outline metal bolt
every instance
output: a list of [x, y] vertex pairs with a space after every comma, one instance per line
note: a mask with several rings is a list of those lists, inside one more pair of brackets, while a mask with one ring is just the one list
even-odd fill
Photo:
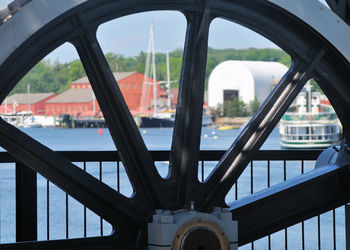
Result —
[[157, 215], [162, 215], [163, 214], [163, 210], [161, 209], [157, 209], [156, 212]]

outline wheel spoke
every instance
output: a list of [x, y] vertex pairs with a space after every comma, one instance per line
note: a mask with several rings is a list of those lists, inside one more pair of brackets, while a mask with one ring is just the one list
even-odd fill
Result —
[[308, 62], [301, 62], [295, 61], [291, 68], [281, 80], [251, 120], [243, 130], [222, 158], [208, 179], [206, 186], [210, 191], [205, 201], [201, 206], [206, 209], [216, 203], [223, 205], [225, 196], [229, 190], [239, 177], [244, 170], [251, 159], [253, 154], [260, 148], [288, 108], [292, 103], [302, 89], [307, 80], [309, 79], [312, 72], [318, 64], [326, 51], [323, 50], [309, 58], [313, 58]]
[[59, 154], [54, 152], [0, 118], [0, 136], [1, 146], [5, 149], [18, 160], [42, 175], [62, 189], [78, 201], [85, 205], [94, 212], [112, 224], [115, 225], [120, 222], [140, 224], [143, 219], [140, 212], [133, 208], [129, 199], [117, 192], [105, 184], [99, 181], [76, 166]]
[[150, 203], [147, 205], [154, 209], [159, 208], [162, 202], [159, 192], [159, 184], [162, 180], [157, 171], [151, 156], [147, 149], [145, 144], [133, 118], [126, 104], [122, 94], [110, 69], [94, 33], [85, 27], [81, 19], [77, 22], [81, 30], [79, 40], [74, 42], [95, 94], [104, 116], [113, 140], [121, 156], [122, 161], [132, 184], [136, 192], [137, 196], [144, 196], [144, 201]]
[[177, 180], [177, 204], [182, 207], [190, 204], [191, 186], [196, 183], [197, 177], [201, 130], [203, 107], [204, 89], [205, 71], [208, 43], [208, 35], [210, 20], [209, 12], [203, 7], [203, 11], [199, 14], [189, 16], [187, 29], [182, 70], [179, 89], [179, 95], [176, 113], [176, 118], [173, 137], [170, 161], [170, 167], [172, 176]]

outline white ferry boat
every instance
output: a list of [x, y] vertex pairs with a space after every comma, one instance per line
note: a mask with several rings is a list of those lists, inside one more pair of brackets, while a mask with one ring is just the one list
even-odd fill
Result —
[[301, 149], [310, 148], [326, 148], [339, 143], [342, 137], [342, 129], [341, 124], [334, 110], [325, 96], [317, 92], [311, 92], [311, 88], [310, 84], [307, 84], [304, 91], [299, 94], [295, 101], [281, 119], [279, 128], [280, 136], [280, 143], [282, 147], [287, 148]]

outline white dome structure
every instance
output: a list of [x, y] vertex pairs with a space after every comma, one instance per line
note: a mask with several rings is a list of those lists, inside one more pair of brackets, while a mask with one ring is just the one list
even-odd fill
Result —
[[283, 76], [287, 72], [288, 68], [281, 63], [273, 62], [251, 61], [244, 61], [228, 60], [230, 61], [225, 61], [216, 66], [209, 77], [208, 88], [208, 106], [215, 108], [219, 104], [223, 104], [223, 102], [237, 97], [241, 99], [244, 103], [249, 104], [256, 97], [261, 104], [271, 92], [273, 88]]

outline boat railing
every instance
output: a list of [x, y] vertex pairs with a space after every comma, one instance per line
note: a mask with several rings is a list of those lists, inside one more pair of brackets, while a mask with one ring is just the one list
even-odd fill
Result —
[[[106, 221], [95, 215], [84, 206], [65, 193], [48, 180], [17, 161], [8, 152], [0, 152], [0, 161], [1, 181], [7, 180], [10, 190], [21, 190], [14, 192], [10, 192], [14, 197], [5, 200], [1, 199], [1, 216], [7, 218], [6, 226], [1, 224], [2, 236], [0, 240], [1, 244], [14, 242], [103, 236], [110, 234], [112, 228]], [[288, 179], [297, 175], [301, 175], [313, 169], [316, 160], [321, 150], [305, 150], [301, 151], [285, 150], [263, 150], [255, 153], [252, 160], [226, 197], [227, 202], [234, 201]], [[335, 249], [344, 246], [345, 239], [344, 232], [344, 222], [340, 229], [336, 223], [344, 213], [344, 207], [331, 210], [325, 214], [320, 214], [313, 218], [268, 236], [256, 242], [249, 243], [254, 249], [254, 245], [264, 245], [263, 249], [281, 249], [281, 243], [285, 249], [298, 245], [302, 249], [314, 249], [316, 245], [320, 249]], [[128, 181], [121, 160], [115, 151], [81, 152], [72, 152], [58, 152], [101, 181], [109, 185], [117, 191], [123, 193], [123, 187]], [[223, 155], [225, 151], [212, 150], [200, 152], [198, 171], [198, 178], [203, 183]], [[168, 171], [169, 151], [150, 151], [159, 171]], [[54, 211], [61, 211], [63, 218], [58, 218]], [[115, 174], [113, 178], [106, 178], [107, 172]], [[82, 218], [76, 226], [77, 217]], [[316, 233], [311, 235], [310, 230]], [[15, 214], [12, 209], [16, 208]], [[4, 234], [5, 230], [10, 231]]]
[[326, 141], [335, 141], [339, 140], [339, 133], [329, 133], [327, 134], [292, 134], [294, 135], [288, 134], [281, 134], [281, 139], [285, 141], [313, 141], [317, 142]]
[[282, 117], [282, 120], [287, 121], [318, 121], [337, 120], [337, 116], [335, 112], [329, 112], [320, 114], [308, 113], [297, 113], [287, 112], [289, 113], [285, 113]]

